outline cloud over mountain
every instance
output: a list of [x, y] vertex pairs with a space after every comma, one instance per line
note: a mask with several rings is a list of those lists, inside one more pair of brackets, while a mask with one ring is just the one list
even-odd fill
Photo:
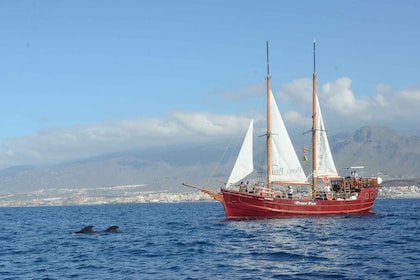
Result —
[[214, 137], [224, 137], [237, 133], [246, 128], [249, 120], [244, 117], [237, 117], [229, 115], [218, 115], [206, 113], [182, 112], [177, 111], [169, 114], [161, 119], [156, 118], [114, 121], [87, 126], [78, 126], [48, 129], [43, 130], [36, 134], [14, 138], [10, 138], [3, 142], [0, 155], [0, 168], [16, 165], [37, 164], [48, 164], [114, 152], [151, 147], [156, 147], [177, 144], [197, 143], [201, 141], [205, 141]]
[[[261, 123], [265, 113], [253, 110], [245, 109], [242, 115], [235, 114], [236, 110], [230, 114], [184, 111], [173, 111], [162, 117], [120, 120], [116, 120], [82, 126], [73, 126], [44, 129], [35, 134], [5, 139], [0, 144], [0, 168], [18, 165], [30, 165], [49, 164], [127, 150], [159, 147], [176, 144], [203, 143], [216, 139], [244, 133], [250, 119], [256, 119], [256, 126], [260, 125], [261, 134], [265, 131]], [[417, 130], [420, 117], [420, 88], [407, 88], [395, 91], [389, 85], [379, 84], [372, 95], [355, 95], [351, 88], [352, 82], [347, 76], [318, 86], [318, 94], [322, 109], [325, 123], [330, 135], [353, 130], [365, 125], [383, 125], [403, 130]], [[298, 79], [284, 85], [276, 95], [278, 104], [291, 135], [297, 135], [310, 129], [311, 125], [312, 79]], [[255, 97], [262, 98], [261, 85], [222, 91], [216, 99], [232, 101], [241, 99], [241, 102], [255, 102]]]

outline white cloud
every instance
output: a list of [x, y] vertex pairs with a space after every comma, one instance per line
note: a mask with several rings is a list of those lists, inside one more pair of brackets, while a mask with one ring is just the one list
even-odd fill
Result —
[[27, 164], [47, 164], [119, 151], [172, 144], [195, 143], [207, 141], [211, 138], [227, 136], [245, 131], [249, 122], [249, 118], [226, 115], [217, 115], [206, 113], [174, 112], [161, 119], [147, 119], [115, 121], [96, 125], [59, 128], [43, 130], [36, 134], [23, 137], [7, 139], [3, 142], [0, 154], [0, 168], [16, 165]]
[[396, 98], [397, 99], [398, 99], [405, 105], [410, 107], [415, 106], [418, 108], [417, 106], [420, 104], [420, 88], [410, 88], [408, 89], [404, 89], [397, 93]]
[[312, 89], [313, 85], [312, 80], [308, 79], [297, 79], [283, 86], [278, 96], [280, 105], [282, 103], [291, 104], [289, 103], [295, 104], [299, 104], [299, 106], [307, 106], [309, 107], [312, 102]]
[[[172, 112], [161, 118], [150, 118], [115, 121], [93, 125], [45, 129], [35, 134], [22, 137], [5, 139], [0, 144], [0, 168], [16, 165], [29, 164], [47, 164], [125, 150], [174, 144], [201, 143], [211, 140], [232, 135], [243, 135], [249, 123], [250, 115], [259, 124], [265, 114], [247, 110], [244, 116], [215, 114], [199, 112], [186, 112], [180, 111]], [[417, 130], [420, 117], [420, 88], [410, 88], [394, 91], [391, 86], [384, 84], [378, 84], [374, 93], [369, 96], [361, 96], [352, 91], [350, 78], [345, 77], [323, 85], [319, 85], [318, 93], [326, 125], [331, 134], [344, 131], [351, 131], [365, 125], [383, 124], [402, 129], [406, 126]], [[279, 100], [278, 104], [287, 127], [292, 134], [300, 135], [311, 127], [312, 79], [299, 79], [285, 85], [276, 96]], [[257, 86], [256, 91], [262, 91]]]
[[[369, 96], [365, 95], [359, 95], [353, 92], [351, 88], [352, 81], [349, 77], [344, 77], [322, 85], [318, 85], [318, 96], [326, 123], [327, 127], [334, 128], [334, 131], [350, 130], [359, 128], [364, 125], [370, 125], [377, 124], [393, 126], [400, 128], [409, 129], [409, 126], [418, 126], [417, 122], [420, 118], [420, 88], [410, 88], [394, 91], [391, 86], [384, 84], [378, 84], [376, 88], [376, 92]], [[284, 85], [279, 94], [280, 99], [287, 103], [286, 109], [294, 108], [293, 112], [282, 112], [286, 122], [295, 123], [300, 119], [303, 122], [310, 122], [311, 116], [310, 104], [312, 97], [312, 79], [300, 79]]]
[[351, 79], [346, 77], [338, 79], [332, 83], [327, 83], [321, 87], [320, 95], [320, 99], [326, 102], [328, 108], [335, 112], [339, 115], [346, 116], [352, 116], [357, 113], [360, 116], [364, 115], [365, 112], [369, 111], [369, 102], [364, 98], [356, 98], [354, 94], [350, 89], [351, 85]]

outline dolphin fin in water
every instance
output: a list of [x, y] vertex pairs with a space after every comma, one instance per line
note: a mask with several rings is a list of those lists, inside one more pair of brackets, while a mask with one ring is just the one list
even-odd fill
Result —
[[94, 226], [90, 225], [85, 227], [79, 231], [73, 233], [95, 233], [95, 231], [93, 231], [93, 227]]
[[115, 226], [112, 226], [106, 229], [104, 232], [117, 232], [119, 227], [114, 225]]
[[[94, 231], [93, 228], [95, 226], [90, 225], [85, 227], [79, 231], [74, 232], [72, 233], [81, 234], [85, 234], [98, 233], [101, 231]], [[118, 226], [114, 225], [115, 226], [112, 226], [103, 231], [104, 232], [112, 232], [110, 233], [118, 232]]]

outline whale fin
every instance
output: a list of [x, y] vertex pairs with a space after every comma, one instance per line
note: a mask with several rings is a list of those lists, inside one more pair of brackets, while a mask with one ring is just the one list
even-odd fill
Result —
[[76, 233], [93, 233], [96, 231], [93, 231], [93, 227], [94, 226], [90, 225], [85, 227], [79, 231], [75, 232]]
[[114, 225], [115, 226], [112, 226], [106, 229], [104, 232], [117, 232], [119, 227]]

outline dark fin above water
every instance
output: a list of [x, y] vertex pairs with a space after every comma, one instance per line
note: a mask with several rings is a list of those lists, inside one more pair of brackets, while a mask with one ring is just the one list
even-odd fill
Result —
[[114, 225], [115, 226], [112, 226], [106, 229], [104, 232], [117, 232], [119, 227]]
[[73, 233], [95, 233], [95, 231], [93, 231], [93, 227], [94, 226], [90, 225], [85, 227], [79, 231]]
[[[93, 228], [95, 226], [90, 225], [85, 227], [79, 231], [74, 232], [72, 233], [79, 234], [86, 234], [99, 233], [103, 231], [100, 231], [94, 231]], [[119, 226], [118, 226], [115, 225], [110, 227], [105, 230], [102, 232], [118, 232]]]

